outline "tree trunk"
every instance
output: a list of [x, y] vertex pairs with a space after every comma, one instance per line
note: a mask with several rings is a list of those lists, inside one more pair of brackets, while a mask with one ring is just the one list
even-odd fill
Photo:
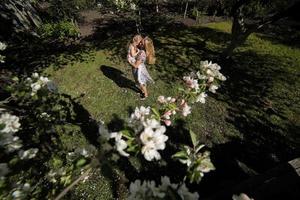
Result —
[[142, 21], [141, 10], [139, 7], [138, 12], [138, 14], [136, 19], [136, 23], [137, 33], [140, 34], [141, 34], [142, 28]]
[[156, 13], [160, 12], [159, 11], [159, 7], [158, 0], [156, 0]]
[[252, 30], [248, 29], [244, 21], [243, 6], [240, 6], [236, 11], [234, 14], [233, 19], [233, 21], [231, 33], [231, 41], [227, 48], [223, 51], [222, 56], [227, 59], [231, 57], [235, 48], [244, 43], [249, 35], [255, 30]]
[[222, 57], [226, 58], [230, 58], [232, 55], [235, 48], [243, 44], [246, 40], [250, 34], [260, 29], [269, 24], [271, 24], [283, 18], [296, 13], [298, 12], [298, 8], [300, 5], [300, 1], [296, 2], [292, 5], [285, 9], [281, 11], [263, 19], [260, 22], [251, 24], [246, 24], [244, 21], [243, 7], [246, 5], [246, 1], [240, 1], [234, 6], [233, 13], [233, 23], [231, 33], [232, 34], [231, 41], [227, 48], [223, 51], [222, 56]]
[[187, 0], [186, 3], [184, 15], [184, 20], [186, 17], [187, 12], [188, 8], [188, 5], [189, 1]]

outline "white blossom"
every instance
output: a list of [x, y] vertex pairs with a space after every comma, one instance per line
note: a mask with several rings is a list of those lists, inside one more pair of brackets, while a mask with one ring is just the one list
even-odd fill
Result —
[[147, 107], [147, 108], [143, 106], [139, 107], [141, 108], [136, 107], [134, 113], [132, 113], [131, 118], [132, 119], [134, 119], [144, 121], [145, 117], [145, 116], [150, 114], [150, 107]]
[[24, 191], [29, 191], [30, 187], [31, 187], [29, 183], [25, 183], [22, 188]]
[[175, 190], [178, 186], [178, 184], [171, 183], [170, 178], [166, 176], [162, 176], [164, 177], [161, 177], [161, 183], [160, 188], [165, 191], [167, 191], [169, 187], [170, 187]]
[[136, 10], [137, 8], [136, 9], [136, 4], [134, 3], [130, 3], [130, 9], [132, 10]]
[[208, 77], [208, 83], [212, 83], [214, 81], [214, 77], [213, 76], [209, 76], [211, 77]]
[[46, 77], [41, 76], [39, 79], [41, 81], [42, 85], [45, 85], [49, 82], [51, 81]]
[[39, 150], [40, 149], [34, 148], [29, 149], [24, 151], [24, 150], [19, 151], [19, 152], [18, 154], [21, 160], [30, 159], [34, 158]]
[[43, 113], [42, 112], [40, 116], [43, 118], [49, 118], [50, 116], [48, 113], [44, 112]]
[[162, 158], [157, 150], [161, 150], [165, 149], [166, 144], [164, 143], [168, 140], [168, 136], [164, 135], [165, 131], [166, 131], [166, 127], [161, 125], [160, 122], [154, 119], [149, 119], [143, 123], [144, 127], [144, 131], [141, 133], [140, 138], [141, 141], [144, 146], [142, 148], [142, 153], [144, 156], [146, 160], [151, 161], [154, 159], [158, 160]]
[[15, 190], [12, 194], [13, 198], [16, 199], [20, 199], [22, 197], [23, 193], [19, 190]]
[[199, 102], [204, 104], [206, 100], [205, 99], [207, 96], [208, 95], [204, 92], [202, 92], [202, 94], [201, 92], [197, 98], [196, 102]]
[[232, 200], [254, 200], [254, 199], [249, 197], [247, 194], [243, 193], [242, 193], [238, 195], [234, 194], [232, 197]]
[[125, 140], [122, 140], [122, 133], [118, 132], [115, 132], [111, 133], [111, 134], [110, 138], [114, 138], [115, 140], [116, 149], [119, 153], [119, 154], [123, 156], [128, 157], [129, 155], [128, 153], [124, 151], [127, 147], [128, 146]]
[[199, 88], [198, 80], [196, 79], [191, 78], [193, 77], [188, 76], [184, 76], [183, 79], [186, 83], [188, 87], [193, 89], [198, 90]]
[[211, 83], [216, 79], [223, 81], [227, 80], [226, 79], [226, 77], [220, 72], [221, 68], [217, 63], [213, 63], [210, 61], [211, 62], [206, 61], [202, 61], [200, 65], [200, 67], [201, 71], [197, 73], [198, 78], [201, 79], [207, 79], [208, 83]]
[[184, 103], [182, 107], [182, 115], [186, 117], [188, 115], [191, 113], [191, 107], [186, 104], [188, 103]]
[[144, 156], [146, 160], [151, 161], [155, 159], [155, 160], [159, 160], [161, 159], [161, 155], [160, 154], [155, 147], [155, 144], [153, 142], [149, 142], [142, 147], [142, 151], [141, 151]]
[[173, 183], [171, 183], [170, 178], [166, 176], [162, 177], [161, 178], [161, 183], [160, 185], [156, 185], [154, 181], [145, 181], [141, 182], [141, 180], [136, 180], [130, 184], [129, 191], [129, 195], [127, 199], [132, 200], [136, 200], [157, 199], [172, 199], [173, 195], [169, 197], [170, 193], [170, 188], [175, 193], [177, 193], [179, 197], [180, 196], [182, 200], [195, 200], [199, 198], [199, 196], [197, 192], [193, 193], [190, 192], [184, 183], [181, 185]]
[[32, 96], [33, 96], [37, 93], [38, 89], [39, 91], [41, 87], [42, 87], [40, 83], [38, 82], [36, 82], [30, 85], [32, 89], [31, 97]]
[[179, 196], [184, 200], [198, 200], [199, 198], [199, 194], [197, 192], [191, 193], [186, 186], [184, 182], [179, 188], [178, 191]]
[[32, 77], [35, 78], [39, 78], [39, 74], [35, 72], [35, 73], [32, 74]]
[[21, 148], [23, 146], [20, 140], [16, 140], [18, 141], [13, 141], [6, 146], [6, 148], [8, 152], [12, 152], [17, 150]]
[[216, 91], [218, 88], [218, 86], [212, 84], [212, 85], [209, 86], [209, 91], [213, 93], [216, 93]]
[[0, 131], [1, 132], [9, 133], [10, 132], [14, 133], [18, 131], [21, 125], [19, 122], [19, 118], [17, 116], [9, 114], [10, 113], [3, 113], [5, 114], [1, 114], [0, 120], [0, 124], [2, 124], [6, 126], [1, 130]]
[[5, 43], [1, 42], [0, 43], [0, 51], [2, 51], [6, 49], [7, 47], [7, 45]]
[[[32, 96], [34, 96], [38, 91], [39, 90], [43, 87], [47, 86], [47, 89], [52, 92], [56, 90], [56, 87], [53, 82], [48, 79], [47, 77], [39, 76], [39, 74], [35, 72], [35, 73], [32, 74], [32, 78], [36, 81], [34, 83], [32, 80], [30, 81], [26, 81], [30, 83], [30, 86], [32, 90], [31, 95]], [[27, 78], [27, 80], [30, 80], [30, 79]]]
[[164, 96], [159, 96], [158, 98], [158, 102], [162, 104], [166, 102], [166, 100]]

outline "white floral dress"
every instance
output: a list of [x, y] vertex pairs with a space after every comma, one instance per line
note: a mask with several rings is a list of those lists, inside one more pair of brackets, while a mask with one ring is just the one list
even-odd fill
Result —
[[136, 60], [140, 60], [141, 62], [142, 63], [138, 66], [137, 71], [136, 73], [133, 73], [135, 77], [139, 84], [146, 85], [148, 81], [149, 82], [155, 83], [154, 82], [149, 73], [147, 69], [145, 64], [146, 60], [146, 54], [144, 50], [140, 50], [139, 54], [137, 55]]

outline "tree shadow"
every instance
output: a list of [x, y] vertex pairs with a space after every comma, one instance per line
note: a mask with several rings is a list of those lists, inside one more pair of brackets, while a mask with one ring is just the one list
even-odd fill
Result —
[[[300, 151], [299, 147], [300, 141], [299, 135], [295, 132], [300, 124], [293, 120], [293, 115], [297, 114], [297, 105], [299, 105], [299, 96], [292, 92], [293, 90], [297, 90], [297, 75], [285, 69], [284, 64], [285, 61], [278, 57], [269, 55], [259, 55], [254, 52], [250, 51], [246, 52], [237, 53], [232, 61], [228, 63], [223, 63], [223, 72], [229, 79], [223, 84], [219, 94], [216, 98], [230, 104], [229, 113], [227, 120], [234, 125], [242, 135], [241, 146], [240, 150], [232, 153], [238, 154], [242, 161], [258, 172], [261, 172], [277, 165], [278, 163], [290, 160], [300, 155]], [[279, 86], [291, 91], [284, 91]]]
[[198, 186], [199, 192], [204, 199], [209, 200], [214, 200], [221, 199], [228, 200], [232, 199], [232, 195], [235, 194], [245, 193], [255, 199], [294, 199], [298, 199], [300, 194], [298, 189], [300, 179], [294, 168], [292, 168], [288, 163], [281, 163], [258, 173], [247, 163], [251, 157], [255, 155], [257, 161], [256, 165], [263, 165], [264, 159], [264, 155], [259, 155], [253, 147], [247, 146], [243, 140], [238, 140], [234, 139], [228, 143], [217, 145], [211, 149], [211, 158], [217, 170], [211, 172], [206, 175]]
[[271, 25], [270, 25], [259, 32], [258, 37], [262, 38], [262, 39], [271, 41], [274, 44], [281, 44], [289, 46], [293, 48], [300, 48], [300, 32], [299, 30], [300, 26], [299, 22], [291, 20], [292, 19], [289, 19], [285, 20], [281, 20], [276, 23], [277, 24]]
[[16, 74], [29, 74], [35, 71], [41, 71], [46, 68], [51, 66], [55, 69], [58, 69], [70, 63], [83, 62], [95, 59], [91, 52], [91, 47], [84, 43], [78, 42], [66, 44], [62, 43], [55, 43], [47, 41], [42, 41], [38, 39], [34, 38], [28, 38], [30, 39], [15, 42], [10, 44], [8, 49], [6, 51], [6, 58], [5, 63], [6, 69]]
[[130, 89], [135, 92], [140, 93], [140, 92], [139, 88], [136, 87], [134, 82], [124, 76], [124, 72], [120, 71], [121, 70], [108, 66], [102, 65], [100, 68], [100, 69], [105, 76], [113, 81], [118, 87], [122, 88], [126, 88]]
[[[170, 18], [162, 15], [154, 16], [150, 15], [143, 18], [143, 34], [148, 36], [153, 39], [156, 51], [157, 63], [153, 67], [158, 73], [158, 78], [170, 84], [181, 77], [185, 73], [192, 71], [201, 61], [207, 59], [214, 60], [219, 57], [219, 54], [225, 45], [230, 39], [230, 34], [205, 27], [189, 27], [180, 22], [177, 22]], [[135, 23], [133, 19], [124, 17], [124, 18], [118, 20], [114, 18], [96, 21], [96, 29], [94, 34], [89, 37], [85, 38], [85, 40], [90, 42], [94, 45], [96, 49], [109, 51], [108, 52], [115, 62], [124, 62], [126, 59], [128, 45], [135, 33]], [[208, 43], [214, 43], [218, 48], [212, 49], [206, 45]]]

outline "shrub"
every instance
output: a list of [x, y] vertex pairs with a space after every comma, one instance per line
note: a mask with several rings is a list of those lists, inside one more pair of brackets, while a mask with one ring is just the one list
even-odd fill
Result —
[[74, 23], [70, 21], [65, 20], [57, 23], [48, 23], [44, 24], [39, 28], [38, 32], [41, 36], [43, 39], [50, 40], [57, 40], [62, 42], [65, 41], [74, 40], [79, 37], [80, 33], [79, 32], [79, 28]]
[[53, 82], [46, 77], [41, 76], [34, 72], [31, 77], [12, 78], [4, 87], [8, 97], [0, 102], [2, 109], [0, 109], [0, 171], [0, 188], [1, 192], [0, 199], [38, 199], [45, 198], [50, 199], [65, 187], [79, 174], [81, 169], [89, 163], [89, 158], [94, 150], [93, 147], [75, 146], [71, 149], [63, 144], [63, 137], [68, 134], [73, 135], [79, 131], [75, 129], [75, 114], [72, 100], [65, 95], [58, 93]]

